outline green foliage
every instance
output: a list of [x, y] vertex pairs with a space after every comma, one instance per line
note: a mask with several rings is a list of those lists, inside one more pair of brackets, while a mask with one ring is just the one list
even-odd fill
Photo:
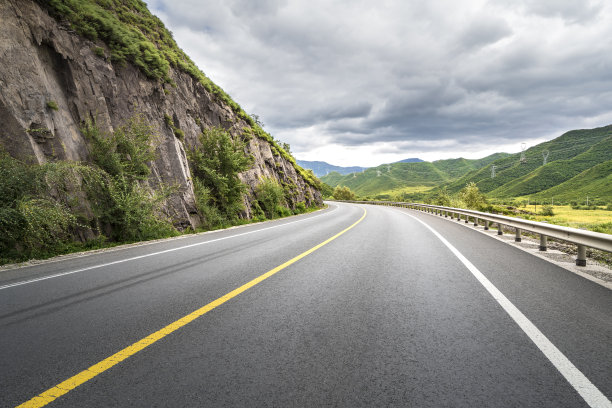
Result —
[[298, 202], [297, 204], [296, 202], [296, 207], [294, 211], [297, 214], [305, 213], [307, 210], [306, 206], [304, 202]]
[[333, 193], [333, 197], [337, 200], [344, 200], [351, 201], [356, 199], [356, 198], [355, 194], [351, 191], [349, 187], [343, 186], [345, 187], [338, 186], [334, 189]]
[[207, 230], [223, 227], [228, 223], [219, 209], [214, 205], [214, 201], [209, 189], [203, 185], [199, 178], [193, 178], [194, 191], [198, 212], [201, 216], [202, 220], [201, 228]]
[[136, 180], [146, 180], [150, 173], [149, 163], [155, 158], [155, 145], [158, 141], [158, 137], [151, 125], [147, 123], [143, 117], [135, 116], [128, 121], [125, 125], [119, 128], [111, 135], [102, 135], [96, 125], [90, 122], [86, 123], [81, 131], [90, 143], [90, 152], [93, 162], [111, 176], [124, 177], [131, 183]]
[[105, 48], [99, 47], [94, 47], [93, 50], [94, 54], [102, 58], [105, 58], [106, 56], [104, 49]]
[[443, 187], [433, 198], [432, 203], [439, 206], [450, 206], [451, 204], [451, 197], [446, 187]]
[[52, 100], [51, 100], [47, 102], [46, 105], [48, 108], [53, 110], [58, 112], [59, 108], [56, 102]]
[[227, 131], [221, 128], [212, 128], [204, 131], [199, 137], [200, 147], [193, 147], [187, 151], [190, 168], [194, 179], [198, 179], [202, 186], [207, 189], [209, 196], [208, 205], [214, 205], [226, 221], [235, 220], [243, 209], [243, 202], [242, 197], [246, 190], [246, 186], [238, 178], [239, 173], [248, 169], [252, 162], [252, 158], [245, 155], [245, 143], [238, 140], [233, 140]]
[[0, 152], [0, 229], [2, 233], [0, 237], [0, 263], [12, 259], [22, 259], [26, 257], [43, 256], [55, 250], [70, 240], [72, 231], [78, 226], [76, 217], [62, 204], [53, 200], [50, 196], [49, 186], [44, 183], [47, 166], [29, 165], [11, 157], [6, 152]]
[[185, 137], [184, 132], [174, 124], [174, 122], [170, 116], [166, 114], [164, 116], [165, 123], [172, 129], [174, 134], [179, 140], [184, 141]]
[[258, 184], [255, 190], [255, 196], [266, 217], [270, 219], [274, 218], [278, 215], [282, 215], [284, 211], [280, 209], [285, 200], [283, 187], [274, 180], [269, 178], [265, 178]]
[[541, 210], [540, 213], [540, 215], [547, 216], [554, 216], [555, 214], [552, 206], [548, 205], [544, 205]]
[[71, 232], [78, 225], [76, 218], [67, 208], [52, 200], [43, 198], [24, 197], [17, 202], [17, 209], [25, 221], [23, 235], [19, 243], [32, 256], [43, 255], [56, 249], [61, 243], [65, 243], [71, 241]]
[[487, 202], [486, 197], [481, 193], [480, 193], [479, 189], [474, 182], [470, 182], [459, 192], [459, 197], [463, 202], [467, 208], [472, 209], [480, 209], [486, 206]]
[[324, 198], [331, 197], [333, 194], [333, 188], [327, 184], [322, 182], [321, 183], [321, 193]]

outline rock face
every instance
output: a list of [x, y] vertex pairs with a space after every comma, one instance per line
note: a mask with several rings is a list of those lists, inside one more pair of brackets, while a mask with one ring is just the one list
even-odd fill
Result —
[[[170, 75], [176, 86], [149, 79], [131, 64], [119, 68], [110, 63], [108, 49], [102, 44], [96, 44], [67, 29], [32, 0], [0, 0], [0, 134], [0, 145], [14, 157], [41, 163], [57, 160], [88, 161], [87, 143], [80, 131], [82, 122], [94, 119], [102, 132], [111, 132], [134, 115], [141, 115], [157, 129], [161, 139], [149, 182], [152, 189], [161, 182], [180, 186], [180, 191], [168, 201], [167, 208], [179, 227], [196, 226], [199, 222], [185, 149], [196, 144], [198, 136], [205, 128], [222, 126], [236, 137], [250, 126], [188, 74], [171, 68]], [[308, 184], [297, 172], [292, 163], [275, 154], [266, 140], [253, 137], [248, 143], [248, 153], [255, 157], [254, 165], [239, 177], [251, 190], [245, 197], [245, 217], [250, 217], [250, 203], [252, 192], [262, 177], [269, 177], [289, 185], [295, 185], [292, 206], [302, 200], [308, 205], [322, 202], [320, 193]], [[179, 140], [165, 120], [166, 114], [184, 133], [184, 140]]]

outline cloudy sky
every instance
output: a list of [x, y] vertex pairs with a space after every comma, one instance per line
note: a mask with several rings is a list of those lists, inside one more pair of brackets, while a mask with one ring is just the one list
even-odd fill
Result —
[[413, 157], [429, 160], [456, 157], [478, 158], [497, 151], [518, 152], [522, 142], [529, 146], [558, 136], [567, 130], [612, 125], [612, 2], [605, 0], [447, 0], [415, 1], [306, 0], [147, 0], [150, 10], [164, 21], [179, 44], [206, 74], [249, 113], [258, 115], [266, 130], [279, 140], [289, 143], [295, 157], [305, 160], [322, 160], [338, 165], [371, 166]]

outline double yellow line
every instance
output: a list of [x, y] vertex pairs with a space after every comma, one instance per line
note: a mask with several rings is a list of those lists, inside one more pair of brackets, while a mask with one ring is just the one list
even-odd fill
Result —
[[241, 286], [159, 330], [125, 348], [94, 365], [62, 382], [22, 404], [16, 408], [27, 408], [42, 407], [74, 389], [117, 364], [142, 350], [226, 302], [303, 258], [314, 252], [345, 233], [357, 225], [366, 217], [367, 212], [365, 209], [360, 219], [345, 229], [323, 242]]

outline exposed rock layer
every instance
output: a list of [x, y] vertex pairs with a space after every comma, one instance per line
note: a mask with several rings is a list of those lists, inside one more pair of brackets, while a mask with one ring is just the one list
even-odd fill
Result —
[[[88, 161], [87, 144], [79, 129], [84, 120], [94, 119], [102, 132], [111, 132], [135, 114], [141, 115], [156, 128], [161, 138], [158, 148], [158, 157], [153, 164], [149, 185], [153, 188], [160, 183], [180, 185], [180, 193], [171, 198], [166, 208], [173, 216], [178, 226], [196, 226], [199, 222], [185, 149], [197, 143], [197, 137], [204, 128], [222, 126], [238, 137], [248, 124], [236, 116], [230, 107], [219, 101], [196, 80], [187, 74], [171, 68], [170, 75], [176, 86], [149, 79], [132, 65], [117, 67], [93, 51], [97, 47], [104, 47], [106, 56], [110, 54], [103, 44], [95, 44], [63, 26], [32, 0], [0, 0], [0, 145], [13, 156], [42, 163], [55, 160]], [[239, 176], [252, 191], [262, 177], [270, 177], [295, 187], [292, 205], [303, 200], [308, 205], [321, 202], [320, 193], [305, 182], [290, 162], [275, 154], [267, 141], [254, 137], [248, 142], [248, 151], [255, 159], [253, 166]], [[184, 131], [184, 140], [179, 140], [164, 119], [166, 114], [173, 119], [174, 125]], [[245, 196], [245, 216], [250, 217], [250, 193]]]

